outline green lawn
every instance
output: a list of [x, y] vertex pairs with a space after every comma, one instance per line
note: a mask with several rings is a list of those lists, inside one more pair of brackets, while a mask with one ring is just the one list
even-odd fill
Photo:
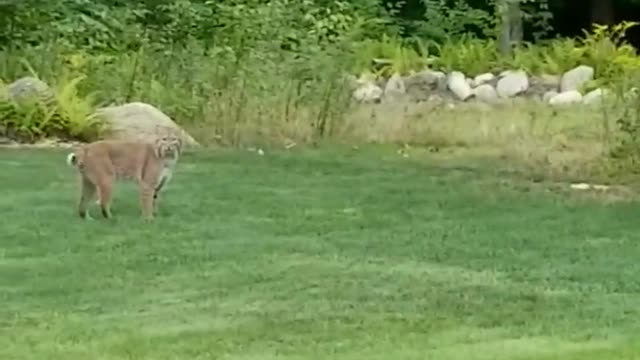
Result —
[[160, 214], [152, 224], [141, 220], [135, 186], [120, 182], [114, 202], [112, 220], [101, 219], [97, 207], [91, 208], [95, 221], [82, 221], [76, 217], [74, 173], [64, 162], [65, 151], [1, 150], [0, 245], [0, 359], [84, 360], [119, 359], [499, 359], [635, 359], [640, 357], [640, 207], [633, 203], [605, 203], [545, 190], [540, 184], [530, 187], [521, 181], [501, 178], [492, 171], [440, 166], [430, 162], [405, 159], [393, 153], [310, 150], [261, 156], [248, 152], [214, 152], [185, 155], [162, 200]]

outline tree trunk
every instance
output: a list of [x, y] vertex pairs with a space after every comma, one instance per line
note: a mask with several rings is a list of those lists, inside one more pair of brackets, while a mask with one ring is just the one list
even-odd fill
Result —
[[600, 24], [605, 25], [610, 25], [614, 24], [615, 20], [615, 16], [613, 0], [591, 0], [591, 7], [590, 5], [591, 13], [591, 22]]
[[514, 44], [518, 45], [522, 42], [523, 38], [523, 18], [520, 6], [520, 0], [513, 0], [509, 2], [508, 14], [510, 25], [510, 36], [512, 45]]
[[506, 54], [510, 53], [511, 47], [510, 29], [510, 25], [508, 13], [508, 0], [497, 0], [496, 5], [496, 14], [500, 20], [499, 46], [501, 54]]
[[501, 53], [506, 54], [510, 53], [514, 43], [520, 43], [523, 37], [522, 16], [519, 0], [497, 0], [497, 13], [501, 20], [500, 37], [499, 41]]

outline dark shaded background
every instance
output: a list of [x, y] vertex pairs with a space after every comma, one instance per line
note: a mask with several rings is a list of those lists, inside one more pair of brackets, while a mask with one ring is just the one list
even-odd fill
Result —
[[[612, 24], [625, 20], [630, 21], [640, 21], [640, 0], [548, 0], [549, 8], [554, 15], [550, 24], [553, 28], [553, 32], [548, 37], [563, 36], [573, 37], [583, 35], [583, 29], [590, 29], [592, 22]], [[383, 0], [387, 6], [404, 2], [400, 7], [399, 20], [422, 20], [425, 9], [422, 0]], [[627, 31], [627, 40], [637, 48], [640, 48], [640, 25]], [[477, 8], [486, 8], [486, 0], [467, 0], [468, 3]], [[525, 28], [525, 40], [531, 40], [531, 33]], [[407, 29], [409, 33], [412, 31]]]

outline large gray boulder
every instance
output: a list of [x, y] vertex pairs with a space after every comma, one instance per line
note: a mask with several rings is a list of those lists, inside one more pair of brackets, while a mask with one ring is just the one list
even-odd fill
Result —
[[431, 95], [447, 91], [447, 77], [445, 73], [439, 71], [435, 71], [428, 69], [404, 77], [404, 86], [408, 97], [414, 101], [427, 101]]
[[23, 77], [7, 85], [6, 92], [10, 100], [19, 105], [21, 105], [38, 101], [42, 102], [47, 105], [54, 105], [56, 102], [56, 98], [54, 93], [48, 84], [37, 78], [33, 77]]
[[168, 134], [180, 137], [186, 147], [200, 147], [199, 143], [190, 135], [182, 129], [168, 116], [154, 106], [140, 102], [132, 102], [127, 104], [104, 107], [97, 110], [95, 114], [105, 122], [106, 130], [105, 138], [119, 138], [117, 139], [129, 138], [138, 139], [146, 141], [158, 136], [162, 136]]
[[458, 71], [453, 71], [448, 75], [447, 80], [447, 86], [450, 91], [460, 100], [465, 101], [474, 95], [472, 89], [463, 73]]
[[379, 86], [373, 82], [365, 82], [358, 87], [352, 94], [353, 98], [358, 102], [363, 103], [379, 103], [384, 95], [384, 90]]
[[554, 96], [549, 100], [549, 104], [555, 106], [559, 106], [572, 104], [576, 104], [582, 102], [583, 97], [579, 91], [575, 90], [569, 90], [571, 91], [562, 92]]
[[483, 84], [473, 89], [476, 99], [482, 102], [487, 103], [496, 103], [499, 99], [498, 94], [494, 87], [488, 84]]
[[384, 95], [385, 99], [392, 100], [396, 100], [404, 98], [406, 94], [406, 88], [404, 83], [404, 79], [398, 73], [394, 73], [388, 80], [385, 86], [384, 91]]
[[509, 70], [503, 72], [500, 76], [500, 80], [498, 81], [496, 90], [499, 96], [503, 98], [510, 98], [521, 94], [527, 91], [529, 87], [529, 80], [526, 72], [522, 70]]
[[476, 87], [478, 87], [482, 85], [490, 82], [494, 80], [495, 79], [495, 75], [491, 73], [484, 73], [476, 76], [473, 78], [471, 86]]
[[568, 71], [562, 76], [560, 86], [560, 92], [567, 92], [576, 90], [580, 90], [582, 86], [590, 81], [594, 79], [594, 68], [589, 66], [584, 65], [580, 65]]

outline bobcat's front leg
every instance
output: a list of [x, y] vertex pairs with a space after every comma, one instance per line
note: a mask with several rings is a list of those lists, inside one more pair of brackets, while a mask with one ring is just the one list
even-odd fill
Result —
[[167, 182], [169, 177], [164, 174], [162, 174], [159, 180], [157, 185], [154, 190], [153, 199], [153, 205], [154, 211], [157, 211], [158, 207], [157, 202], [158, 204], [158, 200], [160, 193]]
[[140, 185], [140, 202], [142, 214], [145, 220], [152, 220], [154, 217], [154, 197], [155, 191], [154, 187], [148, 185], [144, 183]]

